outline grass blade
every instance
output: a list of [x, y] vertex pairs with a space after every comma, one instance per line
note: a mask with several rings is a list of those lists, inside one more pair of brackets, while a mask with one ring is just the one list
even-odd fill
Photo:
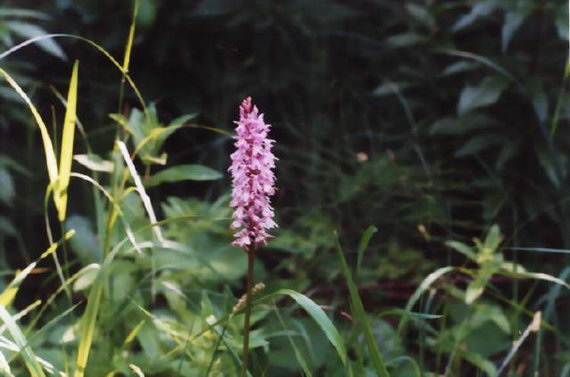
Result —
[[360, 241], [357, 251], [357, 256], [356, 275], [357, 279], [360, 274], [360, 270], [363, 257], [364, 253], [367, 248], [370, 241], [372, 237], [378, 230], [375, 226], [371, 225], [373, 226], [368, 227], [364, 233]]
[[40, 130], [41, 135], [44, 148], [46, 162], [50, 184], [52, 184], [56, 181], [58, 174], [57, 162], [52, 142], [50, 138], [48, 130], [41, 116], [29, 98], [19, 85], [16, 82], [4, 69], [0, 68], [0, 73], [8, 83], [24, 101], [28, 106]]
[[103, 271], [100, 271], [96, 280], [90, 292], [87, 303], [87, 307], [81, 321], [80, 340], [76, 362], [76, 368], [74, 373], [74, 377], [83, 377], [84, 375], [93, 339], [97, 317], [100, 305], [104, 282], [103, 275]]
[[151, 224], [155, 225], [152, 229], [156, 237], [157, 241], [162, 242], [164, 240], [159, 226], [155, 224], [157, 224], [157, 219], [154, 211], [149, 197], [145, 189], [133, 163], [130, 157], [129, 153], [125, 144], [121, 141], [117, 141], [117, 143], [121, 152], [128, 169], [135, 183], [138, 192], [149, 217]]
[[28, 345], [24, 335], [18, 326], [14, 318], [10, 314], [4, 306], [0, 305], [0, 318], [4, 323], [12, 336], [22, 355], [24, 362], [32, 377], [45, 377], [44, 372], [36, 356], [32, 350]]
[[347, 361], [347, 352], [342, 337], [332, 322], [321, 308], [312, 300], [306, 296], [300, 293], [290, 289], [281, 289], [261, 298], [254, 303], [258, 303], [280, 295], [287, 295], [299, 304], [319, 326], [322, 329], [330, 343], [334, 346], [343, 364], [346, 365]]
[[134, 37], [136, 26], [136, 20], [138, 12], [139, 5], [139, 1], [135, 0], [134, 8], [133, 13], [132, 20], [129, 31], [128, 39], [125, 48], [124, 58], [122, 67], [124, 72], [128, 73], [129, 69], [130, 59], [132, 48]]
[[389, 377], [383, 357], [379, 350], [361, 299], [358, 293], [358, 290], [353, 280], [352, 275], [335, 232], [335, 236], [337, 249], [341, 263], [341, 268], [349, 290], [351, 305], [353, 309], [355, 322], [359, 324], [364, 334], [365, 339], [373, 365], [379, 377]]
[[67, 191], [69, 185], [72, 162], [76, 117], [77, 97], [78, 75], [78, 67], [79, 63], [77, 60], [74, 64], [71, 77], [68, 91], [66, 111], [64, 121], [61, 147], [59, 171], [58, 183], [55, 189], [54, 198], [58, 212], [58, 218], [60, 222], [64, 221], [66, 216], [67, 200], [68, 196]]

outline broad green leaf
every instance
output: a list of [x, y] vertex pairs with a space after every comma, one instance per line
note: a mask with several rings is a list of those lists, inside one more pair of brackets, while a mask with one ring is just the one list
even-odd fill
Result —
[[508, 84], [507, 80], [500, 77], [488, 76], [481, 81], [477, 86], [467, 86], [461, 91], [457, 109], [458, 114], [462, 115], [478, 108], [488, 106], [496, 103], [503, 91], [507, 88]]
[[60, 222], [64, 222], [66, 215], [69, 183], [73, 158], [73, 150], [76, 118], [77, 98], [78, 74], [78, 67], [79, 63], [77, 60], [74, 64], [71, 77], [68, 91], [66, 111], [64, 121], [60, 157], [59, 174], [57, 184], [54, 190], [54, 198], [58, 213], [58, 218]]
[[145, 185], [148, 187], [156, 186], [165, 183], [176, 182], [188, 180], [201, 181], [216, 180], [221, 178], [224, 176], [217, 171], [205, 166], [192, 164], [190, 165], [180, 165], [165, 169], [145, 180]]

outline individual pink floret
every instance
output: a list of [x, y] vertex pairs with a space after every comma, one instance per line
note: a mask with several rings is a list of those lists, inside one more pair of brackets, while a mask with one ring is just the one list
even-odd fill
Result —
[[259, 114], [257, 107], [252, 105], [251, 96], [242, 101], [240, 108], [240, 118], [237, 122], [235, 141], [236, 150], [231, 156], [232, 163], [229, 169], [232, 175], [232, 182], [233, 188], [230, 206], [235, 208], [232, 217], [231, 229], [240, 229], [235, 234], [235, 239], [232, 244], [246, 249], [267, 243], [270, 236], [266, 230], [278, 226], [273, 220], [274, 212], [269, 199], [275, 192], [274, 184], [275, 178], [273, 171], [276, 159], [271, 151], [274, 141], [267, 138], [270, 126], [263, 121], [263, 114]]

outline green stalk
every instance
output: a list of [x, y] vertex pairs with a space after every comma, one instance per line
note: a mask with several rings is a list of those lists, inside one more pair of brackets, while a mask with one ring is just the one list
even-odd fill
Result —
[[254, 246], [250, 248], [244, 248], [244, 250], [248, 255], [247, 285], [246, 292], [246, 305], [244, 317], [244, 329], [243, 352], [243, 358], [242, 367], [240, 375], [241, 377], [245, 377], [247, 373], [247, 369], [249, 353], [249, 336], [250, 330], [251, 304], [253, 282], [254, 262], [256, 247]]
[[564, 94], [565, 89], [567, 81], [570, 76], [570, 51], [569, 49], [568, 57], [566, 62], [562, 80], [562, 83], [557, 100], [551, 124], [551, 139], [553, 139], [557, 131], [558, 125], [563, 104]]

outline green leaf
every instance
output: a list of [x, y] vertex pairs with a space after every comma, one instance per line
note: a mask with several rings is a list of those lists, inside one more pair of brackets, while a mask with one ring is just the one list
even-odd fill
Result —
[[482, 252], [487, 254], [491, 254], [495, 252], [502, 240], [502, 238], [499, 226], [495, 223], [490, 229], [485, 239], [484, 244], [484, 248]]
[[444, 244], [449, 247], [463, 254], [472, 260], [476, 260], [477, 256], [474, 250], [470, 247], [463, 243], [456, 241], [448, 241]]
[[202, 165], [194, 165], [180, 165], [165, 169], [145, 180], [145, 185], [148, 187], [156, 186], [166, 182], [176, 182], [188, 180], [201, 181], [216, 180], [221, 178], [224, 176], [217, 171]]
[[45, 374], [37, 358], [21, 330], [17, 324], [15, 318], [8, 312], [4, 306], [0, 305], [0, 318], [4, 323], [21, 352], [24, 362], [30, 373], [31, 377], [45, 377]]
[[92, 285], [96, 278], [100, 269], [100, 265], [96, 263], [91, 264], [86, 266], [77, 273], [78, 277], [73, 284], [73, 291], [78, 292], [76, 291], [81, 291], [86, 289]]
[[13, 179], [11, 175], [6, 168], [0, 167], [0, 202], [2, 202], [6, 205], [11, 206], [16, 193], [15, 186]]
[[497, 369], [495, 365], [489, 360], [485, 358], [481, 355], [476, 353], [460, 351], [460, 355], [468, 361], [486, 373], [488, 377], [497, 377]]
[[386, 42], [391, 45], [395, 47], [405, 47], [412, 46], [425, 41], [426, 37], [425, 36], [413, 33], [405, 33], [397, 35], [387, 38]]
[[530, 279], [541, 280], [557, 284], [565, 287], [570, 290], [570, 285], [564, 281], [558, 278], [551, 275], [545, 273], [527, 272], [520, 271], [514, 272], [502, 270], [498, 271], [503, 275], [512, 277], [517, 278], [526, 278]]
[[555, 23], [558, 34], [561, 39], [565, 40], [569, 40], [569, 19], [566, 5], [562, 2], [558, 11], [554, 12], [555, 16]]
[[502, 30], [502, 36], [501, 40], [502, 48], [503, 52], [506, 52], [509, 44], [513, 36], [518, 29], [521, 25], [526, 17], [526, 14], [522, 14], [521, 12], [512, 11], [507, 13], [506, 13], [504, 22]]
[[103, 172], [107, 172], [109, 173], [113, 171], [114, 165], [111, 161], [105, 160], [99, 156], [95, 154], [79, 154], [74, 156], [74, 159], [80, 164], [93, 171]]
[[433, 30], [435, 27], [435, 21], [431, 14], [430, 14], [428, 9], [424, 7], [417, 4], [407, 4], [406, 9], [413, 19], [427, 27], [429, 30]]
[[[22, 37], [30, 39], [49, 34], [44, 30], [37, 26], [32, 24], [15, 21], [9, 21], [11, 22], [6, 22], [6, 26], [13, 32], [18, 35]], [[50, 54], [62, 60], [68, 60], [65, 54], [59, 45], [51, 39], [44, 39], [37, 42], [39, 47]]]
[[460, 73], [473, 70], [481, 66], [480, 65], [480, 64], [476, 62], [464, 61], [458, 61], [446, 67], [439, 75], [440, 77], [444, 77], [459, 73]]
[[306, 296], [298, 292], [288, 289], [282, 289], [262, 298], [261, 300], [265, 300], [276, 295], [287, 295], [297, 302], [311, 317], [319, 326], [325, 334], [330, 342], [335, 348], [343, 364], [347, 364], [347, 352], [342, 337], [332, 322], [321, 308], [312, 300]]
[[442, 118], [433, 123], [430, 130], [430, 134], [453, 135], [463, 135], [470, 131], [485, 129], [496, 125], [496, 120], [484, 114], [476, 113], [472, 113], [465, 117], [455, 118]]
[[461, 92], [458, 104], [457, 110], [460, 115], [464, 114], [478, 108], [488, 106], [496, 103], [502, 93], [508, 85], [508, 81], [503, 78], [491, 76], [488, 76], [481, 81], [477, 86], [466, 86]]
[[389, 81], [381, 84], [373, 90], [372, 94], [376, 96], [395, 95], [398, 91], [402, 91], [413, 86], [412, 84], [404, 82], [393, 82]]
[[66, 111], [64, 121], [60, 157], [59, 173], [56, 187], [54, 189], [54, 199], [58, 212], [58, 218], [60, 222], [64, 222], [66, 215], [68, 192], [68, 187], [70, 179], [71, 169], [73, 158], [73, 150], [75, 129], [77, 101], [78, 69], [79, 62], [77, 60], [73, 66], [68, 92], [66, 106]]
[[482, 151], [490, 147], [495, 144], [499, 143], [501, 139], [499, 135], [492, 134], [490, 135], [479, 135], [475, 136], [458, 149], [455, 153], [455, 157], [463, 157], [472, 155]]
[[503, 311], [500, 306], [481, 303], [479, 303], [476, 307], [475, 313], [471, 319], [471, 323], [470, 323], [473, 328], [479, 327], [487, 322], [492, 322], [496, 324], [506, 335], [511, 334], [511, 326], [509, 320]]
[[50, 20], [50, 17], [44, 13], [28, 9], [16, 8], [5, 8], [0, 10], [0, 17], [7, 17], [28, 18], [32, 18], [44, 21]]
[[452, 28], [452, 31], [455, 32], [462, 30], [470, 26], [476, 21], [481, 18], [486, 17], [492, 13], [495, 9], [496, 5], [494, 1], [479, 1], [472, 6], [470, 12], [459, 19]]
[[46, 126], [41, 116], [27, 95], [13, 78], [4, 70], [0, 67], [0, 73], [8, 83], [27, 104], [40, 130], [45, 154], [45, 159], [49, 176], [50, 184], [54, 184], [58, 175], [57, 158], [56, 160], [54, 149]]
[[347, 285], [349, 290], [351, 306], [352, 307], [355, 321], [363, 332], [368, 349], [370, 358], [378, 376], [383, 377], [389, 377], [389, 376], [384, 359], [378, 348], [374, 334], [356, 286], [339, 242], [338, 237], [335, 237], [337, 249], [341, 263], [341, 268]]
[[472, 281], [468, 284], [465, 297], [465, 301], [467, 305], [471, 305], [476, 299], [480, 297], [482, 293], [483, 293], [488, 281], [488, 278], [482, 277], [478, 277]]
[[363, 257], [364, 253], [367, 248], [371, 238], [378, 230], [375, 226], [369, 226], [366, 230], [361, 238], [357, 251], [357, 257], [356, 276], [360, 276], [360, 270]]
[[418, 287], [406, 305], [405, 310], [407, 314], [399, 324], [398, 332], [401, 337], [406, 326], [408, 318], [412, 312], [412, 310], [416, 303], [425, 291], [431, 287], [439, 278], [448, 273], [455, 270], [456, 268], [451, 266], [447, 266], [438, 269], [427, 276]]

